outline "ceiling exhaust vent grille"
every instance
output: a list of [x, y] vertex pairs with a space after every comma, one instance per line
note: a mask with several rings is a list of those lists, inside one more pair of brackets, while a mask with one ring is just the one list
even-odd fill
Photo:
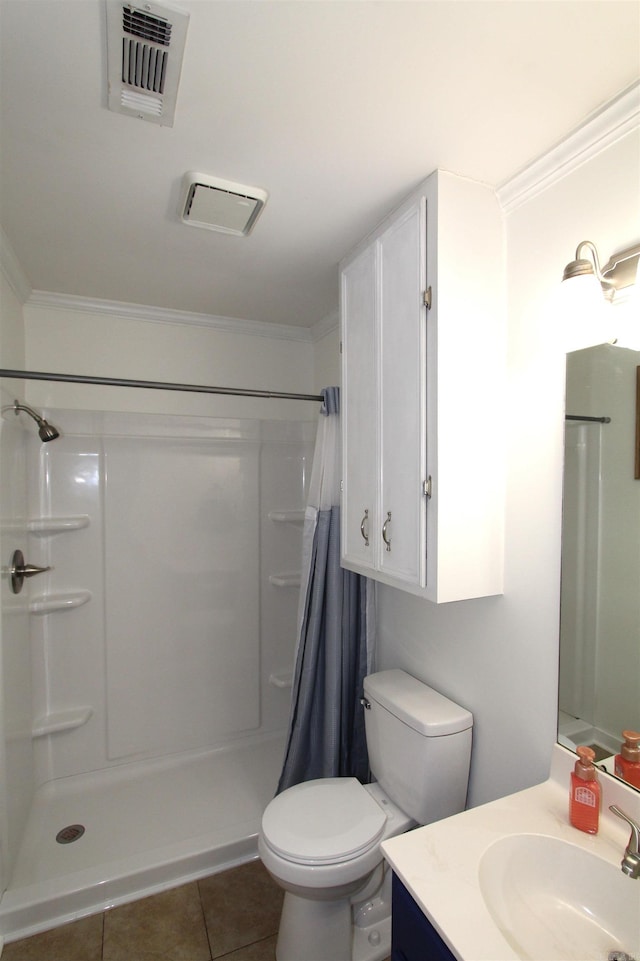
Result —
[[189, 15], [185, 12], [163, 4], [145, 3], [143, 9], [119, 0], [106, 0], [107, 20], [109, 109], [163, 125], [172, 126], [174, 117]]
[[162, 94], [164, 90], [167, 62], [167, 53], [137, 42], [130, 42], [126, 37], [123, 41], [122, 78], [124, 85]]
[[183, 178], [181, 199], [179, 213], [183, 223], [229, 234], [245, 236], [251, 232], [268, 199], [268, 193], [261, 188], [251, 187], [217, 178], [202, 173], [188, 172]]
[[123, 28], [125, 32], [143, 39], [149, 40], [169, 47], [171, 36], [171, 24], [167, 21], [130, 7], [123, 7]]

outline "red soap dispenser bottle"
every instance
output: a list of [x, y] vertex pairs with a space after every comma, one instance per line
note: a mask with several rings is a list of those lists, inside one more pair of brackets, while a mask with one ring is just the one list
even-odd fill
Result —
[[597, 775], [593, 762], [595, 755], [594, 751], [586, 746], [579, 746], [576, 750], [578, 757], [574, 770], [571, 774], [570, 803], [569, 817], [571, 825], [589, 834], [594, 834], [598, 833], [600, 802], [600, 785], [597, 779]]
[[615, 756], [615, 774], [636, 788], [640, 788], [640, 733], [634, 731], [626, 730], [621, 733], [625, 740], [620, 749], [620, 753]]

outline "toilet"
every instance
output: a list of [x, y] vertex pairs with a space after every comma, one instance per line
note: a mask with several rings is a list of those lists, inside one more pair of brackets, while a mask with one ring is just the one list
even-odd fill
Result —
[[383, 840], [462, 811], [465, 807], [470, 761], [473, 718], [471, 713], [401, 670], [387, 670], [364, 678], [364, 697], [366, 736], [371, 770], [376, 782], [364, 785], [352, 777], [318, 779], [295, 785], [272, 799], [264, 813], [258, 843], [259, 854], [270, 875], [285, 891], [276, 950], [277, 961], [380, 961], [390, 955], [390, 872], [386, 871], [380, 846]]

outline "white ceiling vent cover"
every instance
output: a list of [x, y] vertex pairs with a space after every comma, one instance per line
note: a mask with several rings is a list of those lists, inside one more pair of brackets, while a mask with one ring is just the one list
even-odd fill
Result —
[[201, 227], [229, 234], [245, 236], [251, 232], [268, 198], [267, 192], [261, 189], [227, 181], [204, 174], [191, 172], [184, 175], [180, 215], [182, 221], [189, 225]]
[[190, 14], [170, 5], [151, 2], [136, 5], [116, 0], [105, 0], [107, 19], [108, 104], [110, 110], [171, 127], [174, 117], [188, 23]]

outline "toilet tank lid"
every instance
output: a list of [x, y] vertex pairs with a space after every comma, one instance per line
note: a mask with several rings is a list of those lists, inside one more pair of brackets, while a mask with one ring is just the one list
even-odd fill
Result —
[[422, 735], [430, 737], [439, 737], [461, 732], [472, 727], [474, 718], [471, 713], [435, 690], [399, 669], [392, 669], [367, 676], [364, 680], [364, 689], [365, 695]]

